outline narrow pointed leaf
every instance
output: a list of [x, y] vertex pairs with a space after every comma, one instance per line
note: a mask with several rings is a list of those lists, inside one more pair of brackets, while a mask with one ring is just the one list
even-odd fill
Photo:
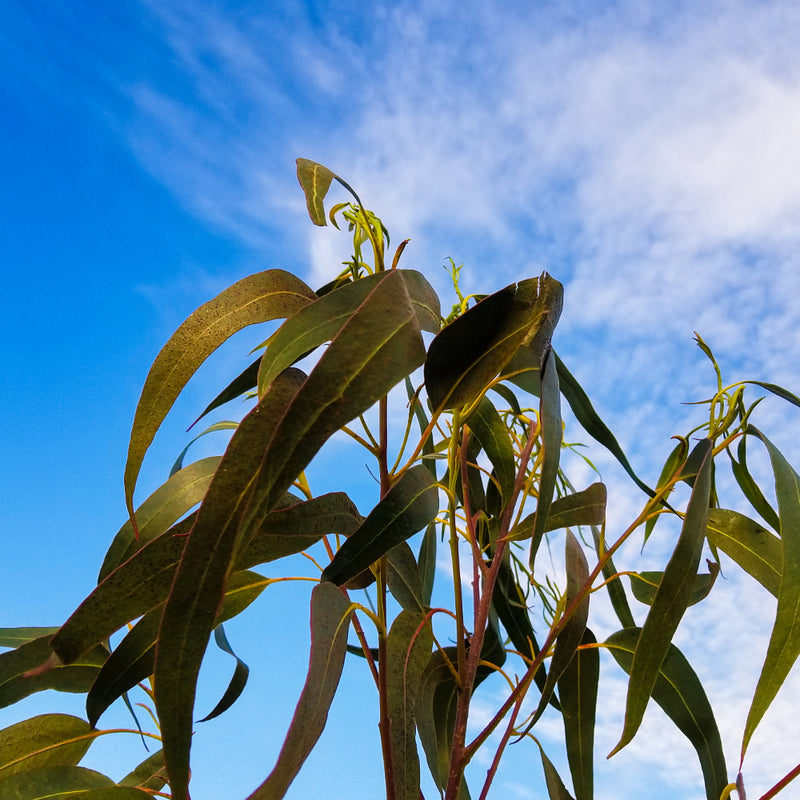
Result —
[[282, 270], [269, 270], [242, 279], [193, 312], [168, 341], [157, 356], [146, 379], [137, 408], [132, 429], [125, 472], [125, 493], [129, 513], [133, 515], [133, 492], [143, 459], [159, 427], [187, 382], [205, 360], [231, 336], [246, 326], [288, 316], [317, 297], [313, 291], [296, 277]]
[[[679, 468], [685, 461], [688, 454], [688, 449], [689, 445], [688, 440], [682, 437], [676, 437], [680, 439], [677, 444], [673, 449], [667, 459], [662, 469], [657, 482], [657, 488], [664, 486], [676, 473]], [[661, 515], [654, 515], [646, 521], [644, 531], [644, 540], [646, 543], [660, 516]]]
[[430, 624], [425, 622], [422, 613], [403, 610], [391, 626], [387, 641], [387, 694], [390, 725], [390, 741], [393, 763], [395, 794], [396, 800], [420, 800], [420, 767], [416, 741], [416, 701], [422, 674], [430, 658], [433, 641]]
[[725, 553], [772, 594], [778, 596], [783, 568], [782, 540], [769, 532], [760, 524], [738, 512], [722, 509], [710, 509], [706, 535], [710, 544]]
[[342, 585], [362, 572], [397, 545], [419, 531], [435, 518], [438, 511], [438, 491], [437, 486], [426, 467], [419, 465], [406, 471], [380, 501], [358, 529], [342, 545], [331, 562], [322, 573], [322, 580]]
[[[689, 740], [697, 752], [703, 774], [707, 800], [719, 800], [728, 781], [726, 765], [719, 732], [712, 709], [698, 677], [679, 649], [670, 643], [658, 672], [652, 692], [653, 699], [665, 712], [677, 727]], [[626, 628], [611, 635], [604, 644], [610, 651], [619, 665], [630, 675], [640, 635], [640, 628]]]
[[30, 718], [5, 728], [0, 733], [0, 777], [45, 766], [61, 765], [76, 766], [84, 756], [97, 734], [91, 732], [87, 722], [79, 718], [64, 714], [45, 714]]
[[230, 708], [241, 695], [246, 685], [249, 674], [249, 668], [246, 663], [239, 658], [233, 650], [224, 631], [223, 625], [219, 625], [214, 631], [214, 638], [218, 647], [235, 659], [236, 663], [233, 675], [225, 692], [210, 713], [203, 718], [200, 722], [208, 721], [220, 715]]
[[[643, 604], [652, 606], [659, 586], [663, 577], [663, 572], [657, 571], [647, 571], [629, 574], [632, 592], [635, 598]], [[691, 606], [699, 602], [709, 595], [719, 572], [719, 565], [710, 561], [708, 574], [700, 573], [696, 575], [694, 587], [689, 597], [687, 605]]]
[[184, 467], [183, 461], [189, 449], [194, 443], [207, 434], [225, 430], [229, 431], [237, 429], [238, 422], [229, 420], [222, 420], [211, 425], [197, 435], [186, 445], [177, 458], [170, 471], [170, 477], [174, 475]]
[[747, 437], [743, 436], [740, 440], [737, 450], [738, 456], [738, 461], [729, 453], [733, 475], [742, 492], [756, 511], [776, 532], [780, 530], [780, 521], [777, 513], [763, 495], [760, 488], [749, 472], [746, 459], [746, 447]]
[[[587, 592], [580, 601], [571, 616], [565, 623], [556, 640], [547, 679], [537, 708], [527, 730], [533, 727], [545, 709], [552, 696], [558, 681], [569, 666], [584, 636], [588, 619], [589, 603], [589, 596]], [[572, 533], [568, 531], [566, 538], [566, 557], [567, 583], [565, 595], [565, 606], [568, 610], [586, 587], [589, 577], [589, 568], [583, 549]]]
[[775, 384], [758, 381], [745, 381], [745, 383], [756, 385], [769, 391], [779, 397], [796, 406], [800, 407], [800, 398], [799, 398], [791, 392], [780, 386]]
[[[635, 623], [623, 584], [612, 559], [606, 558], [602, 571], [607, 592], [613, 608], [621, 624], [625, 627], [634, 627]], [[597, 525], [592, 525], [591, 528], [594, 545], [598, 556], [605, 555], [606, 548], [603, 529]]]
[[499, 485], [500, 495], [505, 502], [509, 502], [513, 491], [516, 479], [516, 467], [513, 449], [506, 426], [489, 398], [484, 396], [466, 420], [467, 424], [489, 459], [494, 469], [494, 475]]
[[777, 694], [800, 654], [800, 478], [775, 445], [757, 429], [751, 427], [748, 431], [762, 440], [768, 451], [774, 475], [780, 525], [783, 565], [777, 603], [776, 618], [771, 634], [766, 656], [746, 721], [741, 752], [743, 758], [753, 733]]
[[322, 582], [313, 589], [311, 603], [311, 651], [307, 679], [296, 708], [294, 716], [274, 769], [263, 783], [249, 796], [248, 800], [278, 800], [283, 797], [321, 735], [325, 726], [329, 709], [337, 688], [345, 657], [351, 605], [346, 596], [330, 583]]
[[[558, 691], [565, 731], [565, 741], [572, 780], [575, 800], [591, 800], [593, 795], [594, 738], [599, 672], [599, 651], [595, 646], [577, 650], [558, 681]], [[586, 629], [580, 645], [596, 645], [596, 639], [590, 630]]]
[[113, 540], [107, 552], [99, 574], [98, 582], [102, 581], [109, 573], [146, 544], [162, 534], [187, 512], [201, 501], [221, 458], [213, 456], [192, 463], [170, 476], [168, 480], [152, 493], [135, 511], [138, 528], [138, 539], [135, 534], [130, 520], [126, 521]]
[[569, 405], [577, 420], [587, 433], [612, 453], [638, 487], [651, 497], [656, 493], [637, 476], [616, 439], [594, 409], [586, 393], [558, 356], [555, 355], [561, 392]]
[[11, 648], [16, 648], [40, 638], [54, 634], [59, 629], [56, 627], [16, 627], [12, 628], [0, 628], [0, 647]]
[[431, 343], [425, 365], [425, 382], [432, 407], [437, 411], [459, 407], [471, 402], [480, 396], [521, 347], [532, 346], [540, 353], [544, 352], [560, 315], [563, 299], [563, 289], [559, 283], [545, 273], [538, 279], [531, 279], [506, 287], [482, 300], [447, 326]]
[[555, 362], [551, 351], [542, 367], [542, 383], [540, 403], [540, 422], [542, 430], [542, 441], [543, 457], [538, 490], [537, 503], [533, 524], [532, 541], [530, 550], [529, 563], [532, 570], [541, 539], [547, 528], [547, 519], [549, 515], [558, 476], [562, 438], [562, 425], [559, 384]]
[[640, 725], [659, 673], [659, 669], [669, 650], [672, 638], [687, 607], [694, 587], [707, 525], [709, 499], [711, 487], [712, 447], [710, 440], [704, 438], [694, 448], [704, 454], [696, 477], [679, 538], [664, 574], [642, 630], [631, 667], [623, 732], [612, 754], [616, 753], [632, 740]]
[[540, 746], [540, 754], [542, 762], [545, 779], [545, 784], [548, 792], [549, 800], [573, 800], [558, 773], [555, 767]]
[[230, 401], [256, 388], [257, 384], [257, 378], [261, 360], [260, 356], [246, 368], [223, 390], [215, 397], [192, 424], [189, 428], [190, 430], [204, 417], [212, 411]]
[[424, 598], [419, 568], [409, 545], [405, 541], [391, 549], [387, 555], [387, 582], [391, 595], [405, 610], [415, 612], [422, 612], [427, 610], [428, 601]]
[[[605, 519], [607, 492], [604, 483], [596, 482], [582, 491], [553, 499], [544, 527], [544, 533], [563, 528], [582, 526], [602, 525]], [[522, 520], [509, 535], [508, 539], [516, 541], [533, 537], [535, 516], [531, 514]]]

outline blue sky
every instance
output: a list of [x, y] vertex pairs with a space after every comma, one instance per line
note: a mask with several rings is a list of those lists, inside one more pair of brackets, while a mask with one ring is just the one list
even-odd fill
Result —
[[[684, 432], [692, 412], [680, 403], [706, 397], [714, 377], [691, 337], [695, 329], [711, 344], [729, 379], [758, 378], [800, 390], [800, 256], [800, 62], [796, 55], [800, 10], [794, 2], [616, 3], [343, 2], [51, 2], [6, 0], [0, 20], [0, 232], [4, 265], [2, 360], [6, 374], [0, 399], [0, 519], [7, 542], [1, 591], [4, 625], [59, 624], [90, 589], [107, 544], [124, 519], [122, 472], [133, 411], [150, 362], [171, 332], [194, 308], [240, 277], [271, 266], [295, 270], [312, 285], [324, 283], [348, 254], [346, 237], [310, 226], [293, 171], [297, 155], [321, 161], [346, 178], [387, 223], [395, 241], [412, 238], [403, 260], [447, 291], [446, 258], [462, 262], [464, 288], [486, 291], [547, 269], [566, 285], [566, 305], [555, 344], [644, 474], [654, 480], [673, 433]], [[195, 735], [195, 798], [246, 795], [269, 770], [304, 676], [306, 614], [286, 614], [293, 589], [271, 587], [252, 610], [252, 620], [231, 625], [232, 644], [254, 668], [246, 696], [234, 710]], [[767, 636], [772, 610], [731, 575], [719, 599], [684, 623], [680, 643], [715, 670], [703, 675], [716, 704], [732, 771], [761, 651], [742, 652], [739, 642]], [[630, 797], [693, 797], [695, 755], [651, 710], [640, 743], [597, 767], [600, 797], [624, 774]], [[233, 343], [207, 365], [176, 407], [144, 466], [139, 500], [159, 484], [187, 439], [183, 430], [218, 387], [247, 363], [256, 334]], [[330, 797], [378, 796], [381, 785], [369, 764], [375, 729], [369, 709], [356, 711], [343, 695], [314, 761], [328, 771], [341, 758], [348, 764]], [[787, 744], [800, 736], [790, 713], [776, 710], [753, 741], [745, 770], [756, 796], [800, 760]], [[796, 465], [800, 460], [793, 411], [770, 398], [761, 422]], [[596, 455], [612, 493], [612, 523], [629, 517], [637, 501], [608, 460]], [[520, 764], [496, 788], [512, 798], [536, 797], [540, 785], [521, 755]], [[116, 742], [97, 757], [115, 778], [139, 755]], [[313, 763], [289, 795], [300, 798], [320, 790]], [[201, 688], [210, 706], [221, 679], [213, 667]], [[600, 733], [613, 746], [621, 721], [609, 714]], [[783, 707], [800, 702], [797, 676], [784, 687]], [[620, 711], [625, 684], [610, 683]], [[13, 709], [0, 712], [0, 725], [16, 720]], [[39, 697], [22, 710], [45, 708]]]

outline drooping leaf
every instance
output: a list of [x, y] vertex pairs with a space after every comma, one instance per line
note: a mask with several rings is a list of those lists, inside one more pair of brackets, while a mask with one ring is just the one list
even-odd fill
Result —
[[245, 662], [239, 658], [233, 650], [224, 631], [224, 626], [221, 624], [214, 629], [214, 639], [219, 648], [233, 657], [236, 663], [233, 675], [225, 692], [210, 713], [199, 721], [204, 722], [210, 720], [220, 715], [230, 708], [241, 695], [246, 685], [249, 674], [249, 668]]
[[539, 703], [527, 730], [533, 727], [545, 709], [552, 696], [558, 681], [569, 666], [584, 636], [588, 619], [589, 595], [585, 590], [589, 577], [588, 563], [581, 545], [571, 532], [567, 531], [565, 548], [566, 560], [566, 577], [565, 609], [569, 610], [577, 602], [571, 615], [565, 622], [561, 631], [557, 637], [547, 678]]
[[5, 800], [149, 800], [151, 795], [131, 786], [116, 786], [110, 778], [95, 771], [77, 766], [56, 765], [36, 768], [6, 776], [0, 775], [0, 796]]
[[406, 471], [379, 502], [357, 530], [341, 545], [332, 562], [322, 572], [322, 580], [342, 585], [361, 573], [397, 545], [419, 531], [435, 518], [438, 511], [438, 489], [428, 469], [421, 464]]
[[780, 526], [783, 566], [777, 600], [776, 619], [771, 633], [766, 656], [749, 711], [743, 736], [741, 755], [743, 759], [753, 733], [777, 694], [800, 654], [800, 478], [777, 447], [759, 430], [751, 427], [747, 431], [762, 440], [768, 451], [774, 476]]
[[485, 298], [445, 327], [430, 345], [424, 371], [427, 390], [432, 407], [436, 411], [460, 407], [478, 398], [520, 347], [532, 346], [540, 353], [544, 352], [560, 315], [564, 291], [559, 283], [545, 273], [538, 279], [530, 279], [507, 287]]
[[[603, 483], [597, 482], [592, 484], [584, 490], [553, 499], [544, 527], [544, 533], [563, 528], [582, 526], [602, 525], [605, 519], [607, 491]], [[533, 537], [535, 514], [530, 514], [514, 527], [508, 538], [515, 542]]]
[[98, 733], [91, 731], [87, 722], [76, 717], [64, 714], [44, 714], [27, 719], [5, 728], [0, 733], [0, 778], [45, 766], [76, 766], [83, 757]]
[[278, 800], [283, 797], [322, 733], [326, 723], [329, 709], [338, 685], [345, 657], [351, 606], [346, 596], [329, 582], [322, 582], [313, 589], [311, 601], [311, 649], [308, 675], [291, 724], [275, 766], [265, 781], [249, 796], [248, 800]]
[[586, 393], [558, 356], [554, 354], [555, 356], [561, 392], [569, 405], [578, 422], [588, 434], [601, 444], [615, 457], [631, 478], [648, 496], [654, 496], [655, 492], [637, 476], [616, 439], [610, 430], [596, 412]]
[[777, 598], [783, 569], [782, 543], [780, 539], [770, 533], [759, 523], [737, 512], [724, 509], [710, 509], [706, 535], [710, 544], [725, 553]]
[[[108, 655], [108, 650], [102, 645], [97, 645], [81, 659], [68, 666], [57, 666], [41, 673], [29, 674], [49, 659], [51, 653], [50, 642], [51, 634], [46, 634], [36, 639], [29, 640], [14, 650], [0, 654], [0, 708], [9, 706], [36, 692], [50, 689], [74, 693], [82, 693], [88, 690]], [[52, 629], [41, 629], [47, 631]]]
[[162, 534], [203, 498], [213, 475], [220, 461], [220, 457], [214, 456], [191, 463], [173, 475], [142, 503], [136, 511], [138, 538], [135, 534], [130, 520], [126, 521], [114, 538], [107, 552], [99, 573], [98, 582], [102, 581], [118, 566], [146, 544]]
[[[652, 605], [657, 591], [663, 576], [663, 572], [657, 571], [645, 571], [638, 573], [630, 573], [629, 575], [633, 596], [640, 602], [646, 605]], [[714, 584], [719, 571], [719, 565], [709, 561], [709, 573], [700, 573], [695, 576], [695, 583], [686, 605], [690, 606], [696, 604], [708, 596]]]
[[430, 624], [424, 621], [423, 613], [403, 610], [392, 624], [387, 640], [387, 684], [388, 718], [390, 722], [390, 743], [396, 800], [420, 800], [420, 768], [416, 742], [416, 700], [422, 674], [430, 658], [433, 641]]
[[532, 538], [529, 560], [529, 564], [532, 570], [541, 539], [545, 532], [558, 476], [562, 438], [562, 425], [559, 384], [553, 353], [551, 351], [542, 365], [542, 382], [540, 402], [540, 423], [542, 431], [542, 444], [543, 456], [537, 498], [537, 506], [534, 516]]
[[298, 158], [296, 162], [298, 180], [305, 194], [308, 212], [311, 220], [316, 226], [326, 226], [326, 216], [324, 208], [324, 200], [332, 182], [336, 176], [331, 170], [316, 162], [303, 158]]
[[732, 454], [728, 450], [734, 477], [742, 492], [756, 511], [776, 532], [780, 530], [780, 521], [777, 513], [766, 499], [757, 483], [751, 475], [747, 465], [746, 454], [746, 445], [747, 437], [743, 436], [739, 441], [737, 450], [738, 460], [733, 458]]
[[[258, 392], [261, 397], [276, 375], [319, 346], [335, 337], [374, 290], [386, 277], [385, 273], [375, 273], [345, 285], [323, 296], [301, 309], [286, 321], [273, 336], [261, 359], [258, 376]], [[396, 270], [395, 274], [402, 278], [412, 302], [420, 329], [436, 333], [440, 327], [438, 298], [431, 286], [419, 272], [408, 270]]]
[[387, 585], [392, 596], [405, 610], [415, 612], [423, 612], [427, 610], [428, 600], [423, 595], [422, 583], [419, 568], [410, 547], [405, 541], [390, 550], [387, 555]]
[[[117, 645], [97, 675], [87, 695], [86, 704], [87, 718], [93, 728], [102, 714], [111, 704], [154, 672], [156, 642], [161, 618], [160, 605], [143, 616]], [[221, 623], [243, 611], [263, 590], [270, 581], [257, 573], [248, 571], [240, 571], [232, 574], [226, 586], [225, 598], [216, 621]]]
[[230, 401], [256, 388], [257, 384], [257, 378], [261, 360], [261, 355], [246, 368], [224, 389], [214, 398], [189, 427], [189, 431], [204, 417], [212, 411]]
[[745, 381], [746, 384], [756, 385], [769, 391], [779, 397], [796, 406], [800, 407], [800, 399], [795, 394], [776, 384], [750, 380], [752, 381]]
[[712, 442], [703, 438], [693, 450], [703, 454], [686, 511], [680, 535], [664, 573], [641, 633], [631, 667], [627, 697], [624, 727], [620, 740], [610, 755], [616, 753], [631, 741], [640, 725], [659, 673], [659, 669], [669, 649], [673, 635], [687, 607], [694, 588], [707, 525], [709, 497], [711, 488]]
[[235, 430], [239, 422], [228, 420], [222, 420], [211, 425], [197, 435], [183, 448], [173, 465], [170, 471], [170, 476], [174, 475], [184, 467], [183, 461], [190, 447], [197, 441], [204, 436], [210, 433], [226, 430]]
[[[595, 646], [576, 650], [573, 658], [558, 680], [558, 691], [565, 733], [565, 741], [572, 780], [575, 800], [590, 800], [593, 796], [594, 736], [599, 674], [599, 652]], [[587, 627], [580, 645], [593, 645], [597, 642], [594, 635]]]
[[231, 336], [246, 326], [288, 316], [316, 298], [314, 292], [298, 278], [282, 270], [269, 270], [242, 279], [193, 312], [166, 343], [154, 361], [144, 385], [134, 418], [125, 470], [125, 495], [129, 513], [133, 516], [133, 492], [143, 459], [159, 427], [187, 382], [205, 360]]
[[[676, 472], [685, 461], [689, 451], [689, 443], [687, 439], [683, 437], [672, 437], [678, 438], [678, 442], [669, 455], [661, 471], [657, 484], [657, 488], [664, 486], [676, 473]], [[644, 541], [647, 542], [658, 520], [660, 515], [653, 515], [645, 522], [644, 537]]]
[[612, 558], [606, 557], [606, 547], [603, 528], [597, 525], [591, 525], [592, 537], [598, 557], [604, 557], [604, 563], [602, 569], [606, 589], [614, 611], [623, 627], [634, 627], [635, 623], [625, 591], [624, 587]]
[[[727, 783], [727, 771], [719, 732], [710, 703], [695, 672], [678, 648], [670, 644], [658, 671], [651, 696], [693, 745], [698, 755], [703, 773], [707, 800], [719, 800]], [[621, 667], [630, 675], [641, 631], [637, 628], [627, 628], [612, 634], [604, 643]]]
[[494, 469], [494, 475], [499, 485], [499, 492], [503, 501], [509, 502], [514, 488], [516, 477], [516, 468], [513, 448], [506, 426], [489, 398], [484, 396], [473, 411], [465, 421], [486, 454]]

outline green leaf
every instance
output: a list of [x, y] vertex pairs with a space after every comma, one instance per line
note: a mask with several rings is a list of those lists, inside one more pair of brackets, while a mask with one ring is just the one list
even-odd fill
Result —
[[561, 285], [544, 272], [539, 279], [529, 279], [509, 286], [485, 298], [452, 322], [438, 334], [429, 347], [424, 373], [428, 395], [434, 411], [463, 407], [477, 399], [521, 347], [532, 346], [537, 353], [544, 353], [561, 312], [563, 293]]
[[119, 781], [119, 785], [141, 787], [158, 793], [166, 784], [166, 773], [163, 752], [160, 748], [147, 758], [125, 777]]
[[174, 463], [170, 471], [170, 476], [174, 475], [183, 468], [183, 460], [190, 447], [199, 439], [207, 434], [224, 430], [235, 430], [238, 425], [237, 421], [224, 420], [215, 423], [205, 429], [188, 443], [181, 452]]
[[58, 629], [57, 627], [16, 627], [14, 628], [0, 628], [0, 647], [13, 648], [17, 648], [21, 645], [31, 642], [42, 637], [53, 635]]
[[556, 640], [550, 667], [539, 704], [525, 732], [531, 729], [544, 711], [553, 694], [558, 681], [569, 666], [577, 650], [583, 639], [588, 618], [589, 604], [589, 594], [585, 591], [589, 580], [589, 570], [587, 560], [580, 544], [571, 532], [567, 531], [565, 548], [567, 576], [565, 598], [565, 608], [569, 609], [578, 598], [581, 592], [585, 592], [571, 615], [565, 622]]
[[783, 559], [781, 539], [771, 534], [759, 523], [737, 512], [723, 509], [710, 509], [706, 534], [710, 544], [725, 553], [776, 597], [778, 596], [783, 566]]
[[698, 453], [702, 456], [678, 541], [671, 556], [642, 630], [631, 667], [623, 732], [619, 742], [610, 755], [616, 753], [632, 740], [639, 727], [659, 673], [659, 669], [669, 649], [672, 638], [687, 607], [693, 592], [707, 524], [709, 499], [711, 487], [712, 445], [711, 440], [703, 439], [696, 446], [687, 460], [695, 463]]
[[316, 162], [303, 158], [296, 159], [298, 180], [305, 194], [309, 216], [312, 222], [318, 226], [326, 226], [326, 217], [324, 207], [324, 199], [330, 187], [332, 181], [336, 176], [331, 170]]
[[634, 627], [635, 623], [627, 598], [624, 587], [612, 558], [605, 557], [606, 549], [603, 530], [600, 526], [592, 525], [591, 529], [594, 544], [598, 557], [603, 556], [605, 560], [602, 570], [606, 588], [613, 608], [623, 627]]
[[[591, 800], [593, 793], [594, 737], [599, 673], [599, 653], [597, 647], [588, 647], [584, 649], [578, 649], [558, 680], [558, 691], [565, 731], [565, 742], [575, 796], [575, 800]], [[592, 632], [586, 628], [580, 645], [595, 645], [596, 640]]]
[[552, 502], [545, 524], [545, 532], [563, 528], [582, 526], [602, 525], [605, 520], [607, 494], [606, 485], [600, 482], [595, 482], [582, 491], [556, 498]]
[[[386, 273], [375, 273], [345, 285], [323, 296], [301, 309], [286, 321], [272, 337], [260, 363], [257, 383], [259, 396], [262, 396], [272, 381], [279, 373], [322, 344], [336, 337], [365, 301], [386, 278]], [[428, 282], [420, 273], [409, 270], [395, 270], [394, 274], [401, 278], [412, 302], [420, 329], [436, 333], [440, 328], [438, 298]]]
[[780, 525], [783, 565], [777, 603], [776, 617], [765, 659], [746, 721], [741, 753], [743, 759], [751, 737], [766, 711], [771, 704], [800, 654], [800, 476], [794, 471], [778, 448], [762, 433], [751, 426], [747, 431], [760, 438], [768, 450], [774, 475]]
[[172, 475], [142, 503], [136, 511], [139, 538], [135, 535], [131, 521], [127, 520], [117, 534], [108, 550], [99, 574], [98, 582], [106, 578], [112, 571], [146, 544], [162, 534], [187, 512], [202, 500], [214, 473], [220, 461], [220, 457], [214, 456], [194, 462]]
[[126, 501], [129, 512], [133, 517], [133, 492], [143, 459], [159, 427], [187, 382], [205, 360], [231, 336], [246, 326], [289, 316], [316, 298], [314, 292], [299, 279], [284, 270], [269, 270], [242, 279], [193, 312], [168, 341], [157, 356], [149, 372], [139, 400], [132, 429], [124, 478]]
[[549, 800], [573, 800], [572, 796], [570, 795], [553, 764], [546, 755], [540, 744], [539, 746], [546, 786], [548, 792]]
[[260, 356], [244, 370], [224, 389], [214, 398], [189, 427], [189, 431], [204, 417], [209, 413], [219, 407], [251, 390], [255, 389], [257, 385], [257, 378], [261, 360]]
[[[663, 577], [663, 572], [657, 571], [646, 571], [638, 573], [630, 573], [629, 576], [634, 597], [643, 604], [652, 606], [657, 591]], [[691, 606], [701, 601], [710, 593], [719, 572], [719, 565], [709, 561], [709, 574], [696, 574], [694, 587], [689, 597], [687, 605]]]
[[558, 378], [552, 351], [543, 363], [539, 418], [542, 430], [541, 441], [543, 456], [537, 498], [537, 505], [534, 517], [529, 562], [532, 571], [541, 539], [545, 532], [558, 476], [562, 435], [562, 421], [560, 407], [560, 395]]
[[95, 771], [76, 766], [65, 766], [57, 765], [32, 769], [0, 778], [0, 795], [5, 800], [147, 800], [152, 796], [136, 788], [115, 786], [111, 779]]
[[397, 617], [391, 627], [387, 640], [387, 685], [388, 717], [390, 721], [390, 737], [395, 793], [396, 800], [420, 800], [420, 768], [416, 742], [416, 699], [423, 672], [430, 658], [433, 641], [432, 632], [422, 613], [404, 610]]
[[337, 688], [345, 657], [351, 606], [347, 597], [330, 583], [322, 582], [313, 589], [311, 601], [311, 649], [308, 675], [293, 718], [275, 767], [265, 781], [249, 796], [248, 800], [277, 800], [283, 797], [321, 735], [325, 726], [329, 709]]
[[92, 742], [98, 734], [91, 731], [87, 722], [76, 717], [64, 714], [44, 714], [27, 719], [3, 729], [0, 733], [0, 778], [45, 766], [75, 766], [83, 758]]
[[[670, 644], [658, 671], [651, 696], [693, 745], [698, 755], [703, 773], [707, 800], [719, 800], [727, 783], [727, 771], [719, 732], [710, 703], [696, 674], [678, 648]], [[620, 666], [630, 675], [640, 635], [640, 628], [626, 628], [611, 635], [604, 643]]]
[[394, 547], [419, 531], [435, 518], [438, 511], [438, 488], [426, 466], [418, 465], [407, 470], [379, 502], [357, 530], [342, 544], [332, 561], [322, 573], [322, 580], [342, 585], [368, 568]]
[[794, 405], [800, 407], [800, 398], [784, 388], [775, 384], [758, 381], [745, 381], [744, 383], [758, 386], [767, 390]]
[[[683, 437], [673, 437], [678, 439], [678, 444], [674, 447], [661, 470], [657, 484], [657, 488], [661, 488], [674, 476], [679, 468], [685, 461], [688, 454], [688, 449], [689, 445], [688, 440]], [[661, 515], [656, 514], [650, 517], [645, 523], [644, 536], [644, 541], [647, 542], [652, 531]]]
[[494, 469], [494, 474], [499, 486], [500, 496], [505, 503], [509, 502], [514, 489], [516, 478], [516, 466], [513, 449], [507, 428], [494, 406], [487, 396], [483, 396], [474, 410], [465, 421], [466, 424], [480, 444]]
[[108, 650], [102, 645], [98, 645], [77, 662], [68, 666], [56, 666], [40, 673], [37, 669], [51, 656], [50, 640], [52, 634], [47, 634], [37, 639], [27, 641], [15, 650], [0, 654], [0, 708], [9, 706], [36, 692], [50, 689], [74, 693], [82, 693], [88, 691], [108, 655]]
[[729, 450], [728, 452], [731, 462], [731, 466], [734, 477], [742, 492], [756, 511], [776, 532], [780, 530], [780, 521], [778, 515], [763, 495], [760, 488], [749, 472], [746, 459], [746, 445], [747, 437], [743, 436], [739, 441], [738, 452], [739, 460], [734, 459]]
[[415, 612], [423, 612], [427, 610], [427, 601], [423, 595], [422, 583], [419, 568], [409, 545], [404, 541], [390, 550], [387, 555], [387, 585], [392, 596], [405, 610]]
[[[158, 606], [141, 618], [119, 643], [100, 670], [87, 695], [86, 704], [87, 718], [93, 728], [102, 714], [111, 704], [139, 683], [154, 673], [155, 651], [162, 610]], [[226, 586], [225, 599], [216, 620], [219, 624], [240, 613], [262, 592], [269, 580], [255, 572], [241, 571], [232, 574]]]
[[656, 493], [638, 478], [616, 439], [594, 409], [586, 393], [558, 356], [555, 355], [561, 393], [567, 401], [578, 422], [588, 434], [605, 447], [615, 457], [631, 478], [645, 493], [652, 497]]

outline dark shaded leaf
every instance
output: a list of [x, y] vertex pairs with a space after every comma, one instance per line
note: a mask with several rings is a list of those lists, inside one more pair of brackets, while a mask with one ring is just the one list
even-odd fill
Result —
[[[709, 702], [698, 677], [678, 648], [670, 644], [658, 671], [651, 696], [693, 745], [698, 755], [703, 773], [707, 800], [719, 800], [727, 783], [727, 771], [719, 731]], [[610, 636], [605, 643], [619, 665], [629, 674], [638, 648], [640, 628], [626, 628]]]
[[256, 388], [261, 356], [260, 356], [244, 370], [221, 392], [217, 395], [201, 413], [195, 421], [189, 426], [189, 430], [210, 412], [230, 401]]
[[494, 475], [499, 486], [500, 496], [506, 503], [510, 501], [516, 479], [516, 466], [512, 444], [506, 426], [489, 398], [484, 395], [465, 422], [485, 452], [494, 469]]
[[796, 406], [800, 407], [800, 398], [784, 388], [775, 384], [758, 381], [745, 381], [746, 384], [756, 385], [769, 391], [779, 397]]
[[387, 686], [388, 716], [390, 721], [390, 737], [395, 793], [396, 800], [420, 800], [420, 768], [416, 742], [416, 700], [422, 674], [430, 659], [433, 640], [430, 624], [425, 621], [422, 613], [404, 610], [400, 613], [391, 626], [387, 641]]
[[427, 602], [423, 596], [422, 583], [418, 566], [410, 547], [404, 542], [391, 549], [387, 555], [387, 573], [386, 577], [389, 590], [394, 599], [407, 611], [422, 612], [427, 611]]
[[573, 800], [554, 766], [540, 746], [540, 752], [545, 780], [546, 787], [548, 792], [549, 800]]
[[734, 477], [742, 492], [756, 511], [776, 532], [780, 530], [780, 521], [777, 513], [763, 495], [760, 488], [749, 472], [746, 459], [746, 443], [747, 437], [743, 436], [740, 440], [737, 450], [738, 456], [738, 462], [728, 450]]
[[563, 293], [561, 285], [544, 272], [539, 279], [530, 279], [507, 287], [485, 298], [445, 327], [430, 345], [424, 371], [428, 395], [434, 411], [461, 407], [477, 399], [506, 365], [519, 348], [529, 346], [537, 353], [544, 353], [561, 312]]
[[311, 601], [311, 650], [308, 675], [291, 724], [274, 769], [263, 783], [249, 796], [248, 800], [277, 800], [283, 797], [322, 733], [330, 706], [337, 688], [345, 657], [351, 606], [347, 597], [330, 583], [322, 582], [313, 589]]
[[233, 650], [225, 634], [223, 626], [219, 624], [214, 631], [214, 638], [218, 647], [233, 657], [236, 662], [234, 673], [224, 694], [213, 710], [199, 722], [204, 722], [223, 714], [240, 697], [246, 685], [249, 674], [249, 668], [246, 663], [239, 658]]
[[428, 469], [421, 464], [406, 471], [383, 497], [357, 530], [342, 545], [331, 562], [322, 573], [322, 579], [341, 585], [358, 575], [397, 545], [420, 530], [435, 518], [438, 511], [438, 489]]
[[619, 742], [613, 750], [612, 755], [631, 741], [639, 727], [659, 673], [659, 669], [669, 649], [672, 638], [686, 609], [695, 585], [697, 570], [707, 527], [709, 497], [711, 488], [712, 445], [710, 440], [702, 439], [693, 450], [704, 454], [687, 507], [681, 533], [666, 568], [643, 628], [632, 663], [627, 698], [624, 728]]

